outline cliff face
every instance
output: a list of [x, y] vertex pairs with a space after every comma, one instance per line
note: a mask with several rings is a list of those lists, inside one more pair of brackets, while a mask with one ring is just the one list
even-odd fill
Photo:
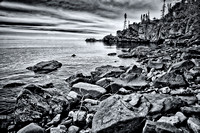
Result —
[[[158, 20], [154, 20], [149, 22], [136, 24], [135, 23], [127, 29], [122, 31], [118, 31], [117, 34], [118, 40], [120, 40], [123, 38], [131, 38], [136, 37], [138, 38], [134, 40], [148, 40], [151, 42], [159, 42], [157, 41], [162, 40], [167, 44], [171, 43], [176, 44], [191, 44], [198, 43], [200, 40], [199, 41], [200, 35], [200, 2], [198, 1], [194, 1], [191, 3], [176, 3], [173, 7], [169, 8], [169, 12], [162, 19]], [[135, 32], [130, 32], [130, 31], [134, 31]]]

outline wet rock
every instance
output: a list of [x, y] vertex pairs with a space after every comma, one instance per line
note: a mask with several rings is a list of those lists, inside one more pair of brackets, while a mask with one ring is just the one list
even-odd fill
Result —
[[78, 83], [72, 86], [72, 90], [70, 91], [74, 91], [81, 95], [85, 95], [87, 94], [94, 98], [100, 97], [102, 95], [106, 93], [106, 90], [102, 87], [95, 85], [87, 83], [79, 82], [81, 83]]
[[94, 70], [96, 71], [91, 72], [92, 77], [94, 81], [97, 81], [102, 78], [107, 77], [113, 77], [118, 78], [121, 74], [125, 72], [126, 71], [122, 69], [122, 68], [109, 65], [105, 66], [98, 67]]
[[123, 96], [118, 95], [114, 95], [108, 98], [100, 103], [100, 107], [96, 114], [94, 116], [92, 124], [92, 132], [96, 133], [101, 132], [120, 132], [118, 133], [126, 132], [130, 132], [139, 131], [140, 128], [141, 130], [141, 126], [145, 119], [145, 117], [149, 111], [150, 105], [143, 96], [142, 100], [141, 98], [141, 102], [137, 107], [133, 107], [129, 102], [129, 100], [132, 100], [131, 97], [133, 97], [137, 94], [130, 95], [130, 99], [125, 101]]
[[184, 86], [183, 87], [188, 85], [186, 81], [184, 79], [183, 75], [178, 74], [174, 72], [170, 72], [172, 73], [168, 73], [161, 77], [155, 80], [154, 85], [154, 86], [159, 88], [160, 87], [164, 87], [169, 86], [171, 88], [172, 86], [172, 88], [176, 87], [180, 87]]
[[174, 126], [168, 123], [163, 123], [155, 122], [148, 120], [147, 120], [143, 129], [143, 133], [182, 133], [182, 131]]
[[75, 126], [70, 126], [68, 129], [68, 133], [78, 133], [79, 129], [79, 127]]
[[58, 124], [59, 120], [60, 122], [61, 114], [58, 114], [52, 119], [53, 120], [46, 124], [49, 125], [54, 125]]
[[192, 114], [192, 115], [196, 114], [200, 114], [200, 107], [190, 106], [192, 107], [181, 107], [181, 111], [185, 114]]
[[31, 67], [27, 67], [27, 69], [35, 72], [36, 73], [41, 73], [42, 74], [49, 73], [56, 70], [62, 66], [62, 64], [60, 62], [53, 60], [49, 61], [44, 61], [37, 64]]
[[118, 53], [109, 53], [106, 55], [110, 56], [114, 56]]
[[200, 120], [199, 119], [190, 117], [187, 121], [187, 123], [190, 129], [195, 133], [200, 133]]
[[9, 83], [3, 86], [3, 88], [11, 88], [23, 86], [25, 85], [25, 83], [19, 82], [12, 82], [14, 83]]
[[125, 58], [123, 59], [129, 58], [133, 58], [134, 56], [130, 53], [122, 53], [124, 54], [119, 54], [118, 57], [121, 58]]
[[111, 78], [103, 78], [99, 80], [96, 82], [96, 85], [98, 85], [106, 89], [108, 89], [110, 86], [111, 82], [113, 82]]
[[173, 116], [167, 117], [163, 116], [156, 122], [167, 123], [168, 123], [175, 126], [175, 125], [179, 124], [180, 120], [179, 120], [178, 116]]
[[19, 130], [17, 133], [44, 133], [44, 129], [37, 125], [38, 124], [32, 123], [28, 125]]

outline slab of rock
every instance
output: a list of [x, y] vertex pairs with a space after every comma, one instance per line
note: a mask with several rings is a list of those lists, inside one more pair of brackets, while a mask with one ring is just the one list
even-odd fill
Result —
[[158, 88], [160, 87], [164, 87], [169, 86], [170, 88], [179, 87], [184, 87], [188, 85], [186, 81], [184, 79], [183, 75], [177, 74], [174, 72], [170, 72], [172, 73], [168, 73], [161, 77], [155, 80], [154, 85], [154, 86]]
[[190, 129], [195, 133], [200, 133], [200, 120], [199, 119], [190, 117], [187, 121], [187, 123]]
[[177, 116], [171, 116], [169, 117], [163, 116], [156, 122], [168, 123], [175, 126], [176, 125], [180, 123], [179, 117]]
[[148, 113], [150, 106], [149, 102], [143, 97], [141, 98], [140, 102], [137, 107], [132, 106], [129, 102], [133, 100], [131, 99], [134, 98], [136, 94], [132, 94], [128, 99], [122, 96], [118, 95], [114, 95], [108, 98], [100, 103], [100, 107], [96, 114], [94, 116], [92, 124], [92, 132], [97, 133], [106, 133], [110, 132], [115, 133], [136, 132], [140, 130], [142, 125], [145, 121], [145, 117]]
[[92, 77], [94, 81], [97, 81], [102, 78], [107, 77], [113, 77], [118, 78], [121, 74], [125, 72], [126, 71], [122, 69], [122, 68], [109, 65], [105, 65], [107, 66], [103, 66], [95, 68], [95, 71], [91, 72]]
[[62, 66], [62, 64], [60, 62], [53, 60], [49, 61], [43, 61], [39, 63], [36, 64], [36, 65], [29, 67], [27, 67], [27, 69], [35, 72], [36, 73], [44, 74], [49, 73], [56, 70]]
[[143, 132], [141, 133], [182, 133], [182, 131], [174, 126], [170, 124], [166, 123], [152, 122], [154, 121], [147, 120], [143, 129]]
[[106, 93], [106, 89], [105, 89], [102, 87], [95, 85], [87, 83], [80, 82], [76, 84], [75, 84], [72, 86], [72, 90], [70, 91], [74, 91], [78, 93], [79, 94], [84, 95], [88, 95], [94, 98], [100, 97], [102, 95]]
[[196, 114], [200, 114], [200, 107], [190, 106], [192, 107], [181, 107], [181, 111], [186, 114], [193, 114], [191, 115]]
[[19, 130], [17, 133], [44, 133], [44, 129], [37, 125], [38, 124], [32, 123], [28, 125]]

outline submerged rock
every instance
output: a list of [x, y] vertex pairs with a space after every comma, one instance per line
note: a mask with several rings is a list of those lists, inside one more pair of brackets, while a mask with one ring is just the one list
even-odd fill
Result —
[[49, 73], [56, 70], [62, 66], [62, 64], [60, 62], [53, 60], [49, 61], [43, 61], [39, 63], [36, 64], [36, 65], [29, 67], [27, 67], [27, 69], [35, 72], [36, 73], [44, 74]]

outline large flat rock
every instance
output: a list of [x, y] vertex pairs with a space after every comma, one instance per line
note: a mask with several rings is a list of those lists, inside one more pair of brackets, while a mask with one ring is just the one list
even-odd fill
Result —
[[78, 83], [73, 85], [72, 87], [72, 91], [74, 91], [82, 95], [88, 95], [94, 98], [100, 97], [102, 95], [106, 93], [106, 89], [104, 89], [104, 88], [100, 86], [87, 83], [80, 82]]
[[92, 131], [95, 133], [127, 133], [136, 132], [141, 129], [141, 125], [143, 124], [145, 120], [145, 116], [147, 115], [150, 107], [150, 103], [141, 95], [134, 94], [130, 95], [122, 96], [118, 95], [114, 95], [101, 102], [99, 109], [95, 115], [94, 116], [92, 124]]
[[60, 62], [53, 60], [49, 61], [43, 61], [39, 63], [36, 64], [36, 65], [29, 67], [27, 67], [27, 69], [35, 72], [36, 73], [41, 73], [42, 74], [49, 73], [56, 70], [62, 66], [62, 64]]

